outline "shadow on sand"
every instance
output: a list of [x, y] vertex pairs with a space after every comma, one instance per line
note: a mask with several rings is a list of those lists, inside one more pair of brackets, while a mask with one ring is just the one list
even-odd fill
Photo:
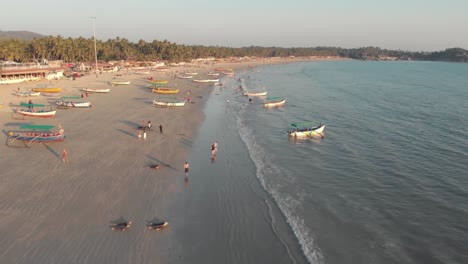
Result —
[[[145, 154], [145, 156], [149, 158], [149, 159], [158, 163], [157, 165], [158, 165], [162, 166], [167, 167], [175, 171], [179, 171], [177, 169], [166, 163], [161, 161], [162, 160], [160, 160], [149, 155]], [[147, 167], [152, 166], [156, 164], [152, 164]]]

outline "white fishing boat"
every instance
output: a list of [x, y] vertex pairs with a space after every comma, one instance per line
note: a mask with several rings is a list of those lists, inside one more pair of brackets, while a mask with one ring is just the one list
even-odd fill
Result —
[[185, 105], [186, 101], [159, 101], [153, 100], [153, 105], [155, 105], [157, 107], [183, 107]]
[[319, 136], [323, 138], [323, 133], [325, 126], [325, 125], [321, 123], [317, 125], [316, 123], [309, 121], [305, 122], [294, 123], [290, 125], [296, 128], [287, 132], [290, 137], [303, 138], [310, 138], [315, 136]]
[[109, 81], [109, 85], [113, 86], [120, 85], [128, 85], [132, 82], [131, 81], [115, 80], [113, 81]]
[[265, 96], [267, 93], [267, 91], [252, 91], [250, 92], [245, 92], [244, 95], [247, 96]]
[[286, 99], [282, 97], [270, 97], [268, 98], [267, 98], [264, 104], [265, 107], [275, 107], [284, 106], [286, 101]]
[[93, 93], [109, 93], [110, 91], [110, 89], [109, 88], [105, 89], [95, 89], [85, 88], [80, 89], [84, 92]]

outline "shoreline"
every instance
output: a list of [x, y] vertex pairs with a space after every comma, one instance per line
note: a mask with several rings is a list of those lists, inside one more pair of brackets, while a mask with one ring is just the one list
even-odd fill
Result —
[[[79, 95], [79, 88], [111, 88], [110, 94], [91, 94], [88, 99], [94, 104], [91, 109], [76, 109], [58, 110], [56, 118], [50, 119], [37, 119], [15, 120], [11, 118], [12, 106], [31, 98], [19, 98], [11, 93], [18, 86], [23, 90], [38, 83], [0, 86], [0, 93], [4, 106], [0, 110], [0, 121], [5, 143], [8, 132], [23, 124], [62, 124], [67, 134], [66, 142], [39, 144], [34, 144], [29, 148], [10, 148], [4, 145], [4, 157], [0, 162], [3, 172], [3, 182], [0, 193], [5, 198], [0, 204], [0, 213], [6, 221], [0, 229], [5, 238], [0, 243], [6, 250], [0, 257], [1, 262], [34, 263], [49, 263], [50, 257], [61, 263], [82, 260], [84, 251], [94, 248], [105, 253], [125, 256], [124, 252], [115, 252], [116, 248], [160, 246], [157, 238], [148, 237], [144, 228], [144, 223], [156, 218], [164, 220], [171, 210], [169, 204], [177, 198], [178, 192], [182, 187], [183, 165], [192, 154], [194, 142], [205, 119], [204, 109], [213, 86], [172, 77], [182, 71], [199, 71], [198, 76], [202, 76], [216, 68], [232, 69], [236, 72], [255, 68], [263, 65], [301, 62], [293, 59], [281, 61], [256, 61], [202, 65], [198, 67], [174, 67], [169, 73], [153, 72], [149, 75], [157, 79], [168, 79], [171, 87], [181, 89], [181, 94], [190, 89], [192, 102], [180, 109], [155, 108], [151, 102], [157, 95], [148, 91], [143, 75], [131, 75], [116, 78], [132, 80], [131, 85], [110, 87], [105, 83], [113, 78], [113, 74], [89, 75], [73, 80], [62, 80], [57, 82], [63, 89], [61, 96]], [[135, 222], [131, 231], [120, 237], [109, 229], [109, 224], [122, 219]], [[147, 141], [137, 139], [137, 126], [151, 119], [154, 130], [148, 133]], [[134, 248], [135, 252], [140, 252], [149, 260], [157, 260], [174, 254], [163, 250], [143, 251]], [[42, 97], [32, 97], [34, 103], [52, 102], [57, 99]], [[61, 155], [63, 147], [68, 151], [69, 162], [62, 162]], [[152, 170], [147, 167], [155, 164], [164, 165], [160, 170]], [[168, 234], [169, 243], [177, 243], [177, 239]], [[138, 245], [128, 245], [129, 241], [135, 241], [143, 239]], [[91, 253], [94, 261], [102, 261], [101, 257]], [[163, 124], [163, 135], [158, 132], [159, 123]], [[164, 232], [172, 234], [170, 220], [169, 227]], [[60, 247], [59, 251], [53, 251], [51, 247]]]

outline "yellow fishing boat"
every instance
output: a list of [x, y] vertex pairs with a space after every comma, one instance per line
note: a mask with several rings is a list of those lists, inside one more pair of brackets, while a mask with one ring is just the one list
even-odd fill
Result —
[[162, 88], [153, 88], [152, 91], [153, 93], [164, 94], [175, 94], [179, 93], [179, 89]]
[[47, 87], [45, 88], [35, 88], [31, 89], [35, 92], [48, 93], [57, 93], [61, 92], [62, 88], [55, 87], [51, 88], [53, 87]]

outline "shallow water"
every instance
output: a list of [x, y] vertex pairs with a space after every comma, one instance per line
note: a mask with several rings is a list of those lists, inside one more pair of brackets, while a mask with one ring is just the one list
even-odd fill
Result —
[[[239, 74], [226, 82], [224, 88], [214, 88], [214, 99], [219, 105], [218, 112], [209, 118], [224, 122], [212, 122], [212, 129], [229, 131], [219, 145], [236, 146], [236, 153], [231, 153], [230, 160], [236, 160], [247, 155], [254, 162], [256, 179], [279, 208], [284, 219], [272, 219], [273, 222], [286, 221], [297, 240], [301, 250], [310, 263], [467, 263], [468, 229], [465, 221], [468, 217], [468, 177], [468, 134], [466, 130], [468, 123], [468, 64], [421, 62], [376, 62], [342, 61], [338, 62], [315, 62], [270, 66]], [[326, 123], [324, 139], [290, 140], [286, 133], [291, 123], [307, 120]], [[263, 98], [253, 98], [252, 102], [234, 90], [240, 86], [251, 91], [266, 88], [270, 96], [284, 96], [288, 99], [285, 107], [270, 109], [263, 108]], [[232, 130], [237, 130], [244, 144], [242, 148], [233, 140]], [[246, 161], [236, 167], [250, 166], [250, 162]], [[229, 172], [233, 177], [239, 173]]]

